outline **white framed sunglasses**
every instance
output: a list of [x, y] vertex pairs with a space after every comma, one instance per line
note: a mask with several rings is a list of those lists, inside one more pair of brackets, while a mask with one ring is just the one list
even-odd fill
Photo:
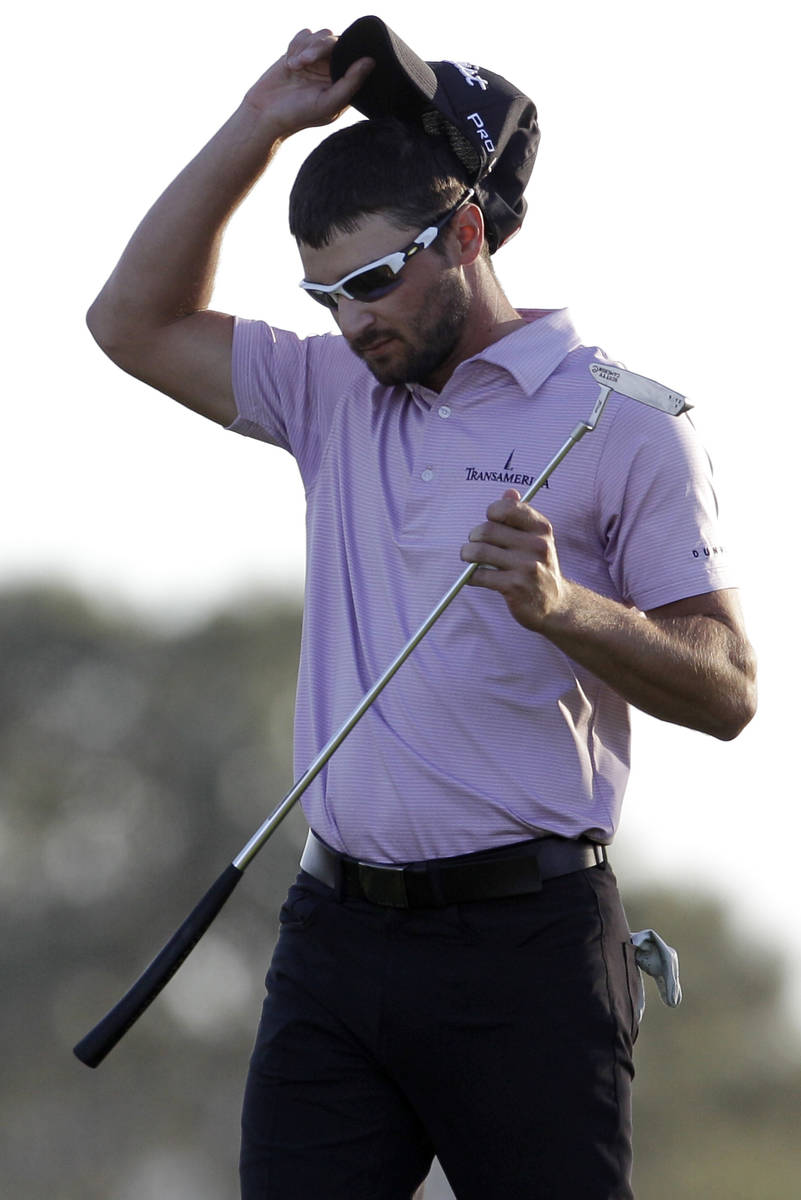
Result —
[[334, 284], [328, 285], [314, 283], [304, 279], [299, 286], [315, 300], [332, 311], [336, 311], [338, 307], [338, 297], [343, 296], [347, 299], [370, 303], [378, 300], [390, 292], [402, 282], [399, 276], [402, 269], [415, 254], [427, 248], [434, 242], [441, 230], [455, 214], [471, 200], [476, 192], [469, 188], [459, 201], [434, 224], [427, 227], [405, 249], [389, 254], [350, 273]]

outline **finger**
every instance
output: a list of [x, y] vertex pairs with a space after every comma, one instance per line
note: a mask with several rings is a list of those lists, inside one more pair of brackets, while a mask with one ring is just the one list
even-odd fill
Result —
[[522, 504], [520, 500], [505, 496], [492, 502], [486, 509], [487, 517], [492, 521], [497, 521], [505, 523], [517, 523], [525, 518], [526, 514], [532, 510], [526, 505]]
[[346, 72], [337, 82], [332, 84], [329, 93], [330, 99], [343, 107], [349, 103], [376, 65], [374, 59], [365, 57], [357, 60], [349, 66]]
[[497, 521], [506, 521], [513, 519], [526, 512], [529, 506], [522, 504], [518, 493], [513, 489], [508, 489], [501, 498], [491, 502], [486, 511], [489, 519]]
[[461, 548], [460, 555], [463, 562], [477, 564], [497, 570], [508, 569], [516, 564], [518, 557], [510, 555], [510, 550], [504, 547], [485, 542], [468, 542]]
[[469, 532], [467, 544], [480, 546], [489, 545], [507, 548], [511, 546], [515, 537], [519, 535], [519, 531], [514, 530], [510, 527], [498, 522], [484, 523]]
[[287, 65], [292, 69], [299, 69], [319, 60], [329, 58], [337, 39], [330, 29], [323, 29], [313, 33], [308, 29], [303, 29], [296, 34], [289, 44], [286, 57]]
[[372, 59], [362, 59], [351, 65], [347, 73], [335, 83], [331, 83], [326, 70], [325, 77], [321, 72], [318, 83], [318, 89], [312, 101], [312, 105], [309, 111], [309, 124], [326, 124], [342, 114], [347, 108], [374, 64]]
[[547, 534], [551, 529], [550, 523], [544, 515], [518, 499], [514, 500], [506, 496], [492, 503], [487, 507], [487, 516], [490, 521], [501, 523], [516, 529]]
[[521, 499], [520, 493], [515, 488], [509, 488], [504, 491], [502, 498], [498, 501], [494, 502], [494, 506], [500, 506], [503, 511], [512, 511], [520, 505]]
[[507, 589], [506, 577], [504, 573], [491, 565], [487, 564], [478, 565], [468, 580], [468, 586], [483, 588], [496, 591], [503, 594]]
[[[538, 530], [532, 530], [528, 524], [519, 526], [511, 521], [489, 521], [473, 529], [468, 536], [469, 542], [478, 543], [486, 543], [491, 545], [508, 549], [517, 549], [523, 551], [540, 548], [545, 539], [542, 533]], [[537, 538], [532, 543], [532, 537]]]

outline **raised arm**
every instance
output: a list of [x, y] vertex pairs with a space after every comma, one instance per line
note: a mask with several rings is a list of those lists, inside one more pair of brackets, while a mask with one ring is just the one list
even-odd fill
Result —
[[205, 416], [227, 426], [236, 416], [231, 381], [232, 316], [208, 310], [222, 235], [231, 216], [262, 174], [281, 141], [300, 129], [329, 124], [341, 114], [373, 65], [370, 59], [359, 60], [335, 85], [329, 79], [329, 58], [336, 39], [327, 29], [312, 34], [308, 29], [297, 34], [282, 57], [252, 87], [235, 113], [159, 198], [134, 233], [114, 271], [88, 312], [87, 325], [101, 348], [122, 369]]

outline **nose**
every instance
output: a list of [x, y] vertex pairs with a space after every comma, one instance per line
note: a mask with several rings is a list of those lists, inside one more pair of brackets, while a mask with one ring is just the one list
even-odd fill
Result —
[[351, 342], [370, 330], [375, 323], [375, 314], [369, 305], [340, 295], [335, 318], [338, 326], [344, 337]]

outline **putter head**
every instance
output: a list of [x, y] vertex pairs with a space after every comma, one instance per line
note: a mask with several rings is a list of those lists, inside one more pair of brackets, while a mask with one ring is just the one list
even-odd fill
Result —
[[648, 378], [609, 364], [591, 363], [589, 369], [598, 384], [653, 408], [673, 416], [677, 416], [693, 407], [684, 396]]

